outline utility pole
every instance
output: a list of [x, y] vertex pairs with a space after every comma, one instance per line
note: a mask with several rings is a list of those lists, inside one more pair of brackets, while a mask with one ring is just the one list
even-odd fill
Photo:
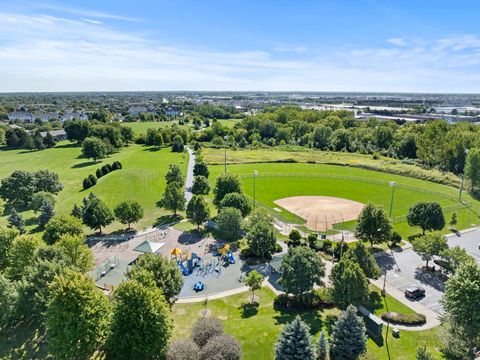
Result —
[[392, 219], [392, 215], [393, 205], [394, 195], [396, 183], [395, 181], [391, 181], [390, 183], [389, 181], [389, 186], [392, 187], [392, 192], [390, 205], [389, 218]]
[[253, 196], [253, 207], [255, 210], [256, 204], [256, 176], [258, 175], [258, 171], [254, 170], [253, 179], [254, 177]]

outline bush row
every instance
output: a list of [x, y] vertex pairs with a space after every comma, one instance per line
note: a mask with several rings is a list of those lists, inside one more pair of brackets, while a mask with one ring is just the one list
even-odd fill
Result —
[[291, 295], [283, 294], [278, 295], [274, 300], [274, 307], [291, 308], [306, 308], [310, 309], [323, 308], [330, 308], [334, 306], [331, 289], [327, 288], [319, 288], [312, 291], [301, 296], [295, 296]]
[[83, 181], [83, 189], [87, 189], [97, 184], [97, 179], [108, 174], [108, 173], [122, 168], [122, 164], [118, 161], [116, 161], [112, 164], [106, 164], [100, 168], [99, 167], [96, 171], [96, 176], [91, 174], [86, 177]]
[[405, 314], [393, 312], [388, 313], [386, 312], [381, 314], [381, 318], [385, 321], [389, 321], [394, 324], [405, 325], [421, 325], [425, 323], [426, 319], [425, 315], [417, 313], [409, 314]]

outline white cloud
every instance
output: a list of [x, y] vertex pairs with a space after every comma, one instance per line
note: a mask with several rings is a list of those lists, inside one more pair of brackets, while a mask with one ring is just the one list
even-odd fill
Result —
[[[175, 46], [163, 41], [150, 39], [143, 33], [127, 32], [114, 29], [103, 22], [107, 15], [92, 16], [84, 11], [76, 18], [38, 14], [34, 15], [0, 12], [0, 91], [46, 91], [131, 90], [285, 90], [336, 91], [427, 91], [480, 92], [480, 42], [478, 37], [469, 35], [440, 39], [430, 44], [407, 42], [400, 48], [355, 48], [321, 52], [322, 56], [314, 58], [314, 52], [303, 53], [303, 47], [280, 47], [272, 51], [222, 51]], [[298, 53], [292, 58], [290, 52]]]
[[389, 38], [391, 39], [387, 39], [387, 42], [393, 45], [402, 47], [407, 46], [407, 42], [402, 38]]

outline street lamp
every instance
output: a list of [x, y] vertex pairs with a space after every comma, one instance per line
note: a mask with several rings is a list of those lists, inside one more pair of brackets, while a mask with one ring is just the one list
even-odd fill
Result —
[[224, 137], [225, 143], [224, 152], [225, 150], [224, 155], [224, 171], [226, 174], [227, 170], [227, 145], [228, 135], [225, 135]]
[[[465, 163], [464, 168], [462, 176], [460, 191], [459, 194], [459, 202], [461, 202], [462, 193], [463, 189], [464, 179], [465, 178], [465, 174], [466, 160]], [[469, 150], [470, 149], [465, 149], [466, 158], [468, 156]]]
[[390, 207], [389, 216], [391, 220], [392, 218], [392, 212], [393, 206], [394, 194], [396, 183], [395, 181], [390, 181], [389, 184], [390, 187], [392, 187], [392, 193], [391, 198]]
[[253, 194], [253, 207], [255, 210], [256, 204], [256, 176], [258, 175], [258, 171], [254, 170], [253, 174], [254, 182], [253, 191], [254, 189]]

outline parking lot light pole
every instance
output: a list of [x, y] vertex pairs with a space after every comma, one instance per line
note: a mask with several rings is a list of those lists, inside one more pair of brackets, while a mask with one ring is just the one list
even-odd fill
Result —
[[392, 192], [390, 205], [389, 218], [392, 219], [392, 215], [393, 205], [394, 195], [396, 183], [395, 181], [391, 181], [390, 183], [389, 181], [389, 186], [392, 187]]

